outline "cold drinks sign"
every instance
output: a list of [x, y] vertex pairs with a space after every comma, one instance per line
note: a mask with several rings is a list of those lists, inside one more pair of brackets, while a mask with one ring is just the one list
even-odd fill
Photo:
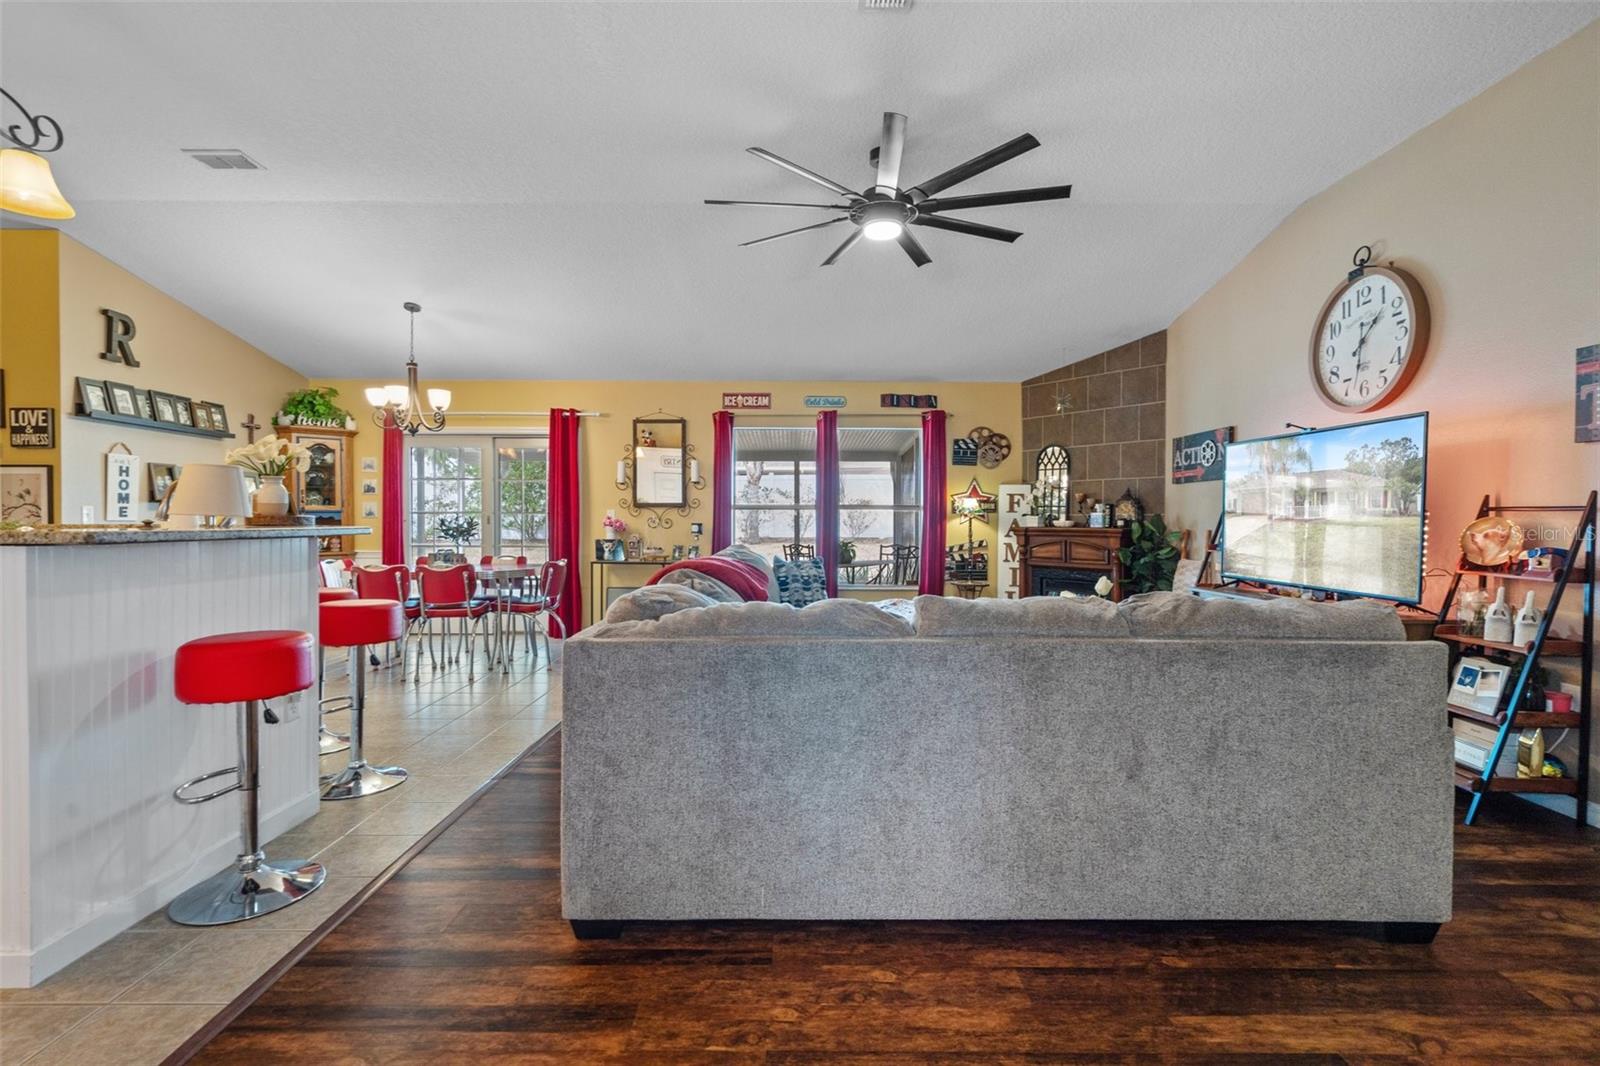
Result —
[[109, 523], [129, 523], [137, 521], [135, 513], [138, 482], [138, 457], [127, 452], [125, 446], [118, 444], [106, 457], [106, 474], [105, 521]]

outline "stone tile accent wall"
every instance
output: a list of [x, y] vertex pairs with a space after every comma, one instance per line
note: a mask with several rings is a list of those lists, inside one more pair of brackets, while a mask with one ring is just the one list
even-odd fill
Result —
[[[1164, 512], [1168, 468], [1165, 417], [1167, 335], [1163, 330], [1023, 382], [1023, 444], [1025, 480], [1032, 480], [1038, 451], [1049, 443], [1067, 446], [1071, 459], [1074, 491], [1113, 501], [1130, 487], [1151, 514]], [[1058, 397], [1064, 410], [1058, 411]]]

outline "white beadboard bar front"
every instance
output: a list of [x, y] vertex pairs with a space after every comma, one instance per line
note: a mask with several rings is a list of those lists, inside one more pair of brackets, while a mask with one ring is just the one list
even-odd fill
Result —
[[[317, 630], [317, 540], [328, 528], [151, 533], [127, 529], [97, 535], [64, 527], [58, 532], [0, 533], [0, 936], [0, 987], [28, 987], [38, 983], [232, 861], [239, 847], [237, 796], [188, 807], [173, 800], [172, 789], [186, 779], [236, 764], [236, 706], [184, 706], [173, 695], [173, 662], [178, 645], [202, 635], [261, 629]], [[266, 841], [315, 814], [318, 806], [317, 709], [314, 690], [270, 702], [282, 723], [262, 728], [262, 836]]]

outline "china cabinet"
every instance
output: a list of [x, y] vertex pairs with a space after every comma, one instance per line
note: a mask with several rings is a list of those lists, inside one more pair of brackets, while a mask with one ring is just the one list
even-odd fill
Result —
[[[355, 431], [328, 428], [278, 427], [279, 436], [304, 444], [311, 452], [310, 465], [304, 473], [295, 472], [291, 487], [291, 506], [295, 513], [314, 517], [317, 525], [346, 526], [354, 525], [356, 520], [353, 445]], [[319, 541], [319, 554], [324, 557], [353, 555], [353, 539], [349, 534], [323, 536]]]

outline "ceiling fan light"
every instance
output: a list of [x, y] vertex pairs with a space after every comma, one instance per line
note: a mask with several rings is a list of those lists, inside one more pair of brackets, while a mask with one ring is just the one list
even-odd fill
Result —
[[48, 161], [35, 153], [19, 149], [0, 149], [0, 209], [31, 217], [52, 220], [63, 220], [75, 217], [76, 211], [63, 196], [56, 184]]
[[893, 219], [878, 219], [867, 222], [863, 225], [863, 236], [867, 239], [877, 241], [888, 241], [898, 239], [903, 231], [903, 226], [900, 222]]

